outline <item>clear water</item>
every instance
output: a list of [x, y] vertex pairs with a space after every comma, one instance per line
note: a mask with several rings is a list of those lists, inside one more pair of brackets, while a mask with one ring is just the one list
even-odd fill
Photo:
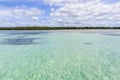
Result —
[[0, 80], [120, 80], [120, 30], [71, 30], [72, 31], [68, 30], [64, 31], [0, 31]]

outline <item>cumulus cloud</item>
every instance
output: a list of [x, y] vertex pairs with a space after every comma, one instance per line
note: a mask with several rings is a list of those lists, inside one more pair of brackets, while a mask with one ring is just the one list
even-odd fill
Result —
[[59, 8], [57, 9], [52, 8], [51, 11], [50, 15], [53, 17], [54, 17], [54, 21], [59, 24], [69, 25], [86, 26], [115, 26], [120, 25], [120, 2], [108, 4], [101, 0], [44, 0], [45, 2], [46, 3], [50, 5], [51, 6], [59, 6]]
[[74, 3], [72, 4], [81, 3], [91, 2], [94, 3], [92, 2], [97, 3], [101, 1], [99, 0], [44, 0], [44, 2], [52, 6], [55, 6], [53, 5], [58, 6], [64, 6], [64, 4], [69, 4]]
[[[17, 7], [19, 6], [10, 8], [9, 7], [1, 6], [0, 15], [0, 20], [1, 26], [17, 26], [24, 25], [28, 25], [37, 24], [35, 23], [39, 24], [37, 23], [41, 24], [40, 23], [39, 19], [44, 12], [44, 11], [38, 8], [34, 7], [32, 8], [25, 6]], [[34, 20], [34, 23], [33, 22]]]
[[38, 16], [44, 13], [45, 12], [37, 8], [28, 8], [25, 6], [21, 7], [17, 7], [13, 9], [13, 13], [14, 11], [15, 15], [22, 16]]
[[[36, 25], [61, 26], [120, 26], [120, 1], [119, 1], [115, 3], [106, 3], [105, 0], [20, 0], [6, 0], [7, 2], [12, 2], [16, 1], [16, 3], [19, 3], [19, 1], [24, 3], [24, 2], [26, 3], [26, 1], [28, 2], [34, 2], [34, 6], [33, 8], [32, 3], [30, 4], [29, 5], [27, 3], [26, 6], [15, 6], [16, 5], [8, 6], [0, 6], [0, 26], [13, 26]], [[38, 4], [38, 2], [41, 6], [41, 3], [44, 7], [39, 6], [37, 5], [35, 8], [35, 4]], [[45, 9], [45, 11], [40, 9], [40, 7], [43, 9]], [[5, 0], [4, 0], [2, 1], [4, 2]], [[51, 8], [51, 10], [48, 9]], [[27, 5], [29, 6], [28, 8]]]

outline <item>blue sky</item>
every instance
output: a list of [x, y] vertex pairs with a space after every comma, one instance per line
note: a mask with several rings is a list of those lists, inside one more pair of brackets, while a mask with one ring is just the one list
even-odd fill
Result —
[[120, 0], [0, 0], [0, 25], [1, 27], [22, 26], [60, 26], [111, 26], [120, 27]]

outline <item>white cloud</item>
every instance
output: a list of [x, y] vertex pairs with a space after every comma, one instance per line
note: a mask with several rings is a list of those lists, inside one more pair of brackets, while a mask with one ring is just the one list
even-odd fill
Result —
[[120, 2], [109, 4], [103, 2], [105, 1], [99, 0], [45, 0], [45, 3], [47, 3], [52, 6], [59, 6], [59, 8], [57, 9], [53, 9], [52, 7], [51, 14], [50, 14], [53, 18], [54, 16], [54, 21], [59, 24], [70, 25], [77, 25], [80, 26], [78, 25], [92, 26], [90, 25], [98, 26], [102, 26], [106, 25], [113, 26], [119, 25], [120, 27]]
[[[104, 0], [43, 0], [46, 4], [43, 5], [49, 4], [52, 8], [50, 9], [52, 10], [44, 9], [49, 11], [47, 13], [49, 13], [50, 10], [50, 15], [44, 14], [46, 15], [43, 15], [45, 12], [42, 10], [36, 7], [18, 6], [14, 7], [10, 7], [0, 6], [0, 26], [11, 26], [28, 25], [41, 25], [64, 26], [120, 26], [120, 1], [115, 3], [111, 3], [109, 4], [104, 2]], [[30, 1], [35, 2], [42, 2], [42, 0], [24, 0], [30, 2]], [[18, 0], [14, 0], [12, 1], [16, 1], [20, 2]], [[9, 1], [11, 0], [7, 0]], [[57, 9], [56, 7], [57, 5]]]
[[64, 6], [64, 4], [69, 4], [74, 3], [72, 4], [80, 3], [84, 3], [88, 2], [97, 3], [101, 1], [99, 0], [44, 0], [44, 2], [52, 6], [56, 5], [57, 6]]
[[32, 19], [35, 20], [39, 20], [39, 17], [33, 16]]
[[38, 16], [43, 14], [45, 12], [37, 8], [28, 8], [25, 6], [22, 7], [17, 7], [13, 9], [13, 13], [14, 11], [15, 15], [22, 16]]
[[[1, 6], [0, 15], [0, 24], [1, 22], [0, 26], [15, 26], [28, 25], [37, 24], [35, 23], [39, 24], [37, 23], [42, 24], [39, 22], [39, 18], [41, 18], [41, 17], [44, 12], [44, 11], [38, 8], [33, 7], [35, 8], [30, 8], [25, 6], [17, 7], [19, 6], [15, 7], [12, 7], [12, 8]], [[34, 24], [33, 22], [34, 20]]]

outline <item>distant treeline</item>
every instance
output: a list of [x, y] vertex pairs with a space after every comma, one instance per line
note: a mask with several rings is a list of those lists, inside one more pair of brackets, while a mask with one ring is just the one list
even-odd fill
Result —
[[0, 27], [0, 30], [59, 30], [72, 29], [120, 29], [120, 27], [38, 27], [40, 26], [36, 27], [32, 26], [34, 27]]

